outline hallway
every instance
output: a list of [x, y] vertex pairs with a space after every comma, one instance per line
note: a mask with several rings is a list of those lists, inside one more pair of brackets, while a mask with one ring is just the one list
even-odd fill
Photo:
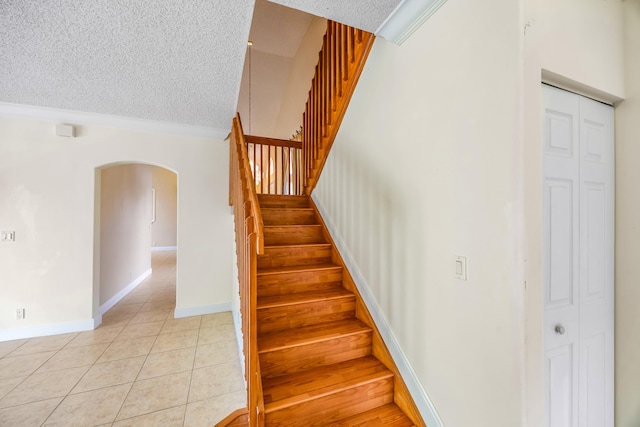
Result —
[[244, 406], [246, 397], [231, 312], [176, 319], [172, 318], [175, 305], [175, 250], [152, 253], [153, 274], [104, 315], [102, 325], [93, 331], [4, 342], [0, 342], [0, 426], [159, 426], [211, 426], [236, 409]]

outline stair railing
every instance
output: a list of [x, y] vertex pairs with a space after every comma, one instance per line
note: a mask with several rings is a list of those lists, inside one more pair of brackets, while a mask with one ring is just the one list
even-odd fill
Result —
[[230, 203], [234, 208], [234, 217], [240, 298], [240, 308], [242, 316], [243, 346], [245, 358], [245, 376], [247, 384], [247, 405], [249, 426], [264, 427], [264, 403], [257, 347], [257, 256], [264, 253], [263, 221], [250, 166], [246, 143], [239, 115], [233, 120], [230, 142]]
[[303, 194], [302, 156], [302, 143], [298, 141], [293, 141], [255, 136], [245, 135], [250, 166], [254, 179], [257, 194], [298, 195]]
[[303, 116], [302, 140], [304, 164], [304, 194], [310, 195], [316, 185], [349, 103], [375, 38], [373, 34], [329, 20], [322, 47]]
[[[274, 194], [311, 194], [321, 173], [374, 40], [373, 34], [328, 20], [322, 47], [303, 116], [302, 143], [244, 135], [239, 115], [234, 118], [230, 142], [230, 194], [229, 202], [234, 208], [236, 245], [241, 306], [245, 372], [247, 383], [247, 412], [242, 411], [232, 414], [217, 426], [231, 425], [233, 421], [246, 420], [251, 427], [264, 427], [264, 402], [257, 346], [256, 308], [257, 304], [257, 256], [264, 253], [263, 221], [257, 197], [257, 193]], [[279, 164], [283, 168], [274, 173], [282, 178], [272, 183], [271, 158], [277, 159], [273, 165]], [[296, 158], [301, 160], [293, 166], [291, 160]]]

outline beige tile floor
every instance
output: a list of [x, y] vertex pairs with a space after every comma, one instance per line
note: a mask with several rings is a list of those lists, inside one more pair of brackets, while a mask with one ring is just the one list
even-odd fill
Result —
[[172, 318], [175, 305], [175, 251], [153, 253], [153, 274], [103, 316], [103, 324], [93, 331], [27, 339], [0, 343], [0, 426], [114, 426], [211, 426], [236, 409], [245, 405], [245, 394], [231, 314], [223, 313], [176, 319]]

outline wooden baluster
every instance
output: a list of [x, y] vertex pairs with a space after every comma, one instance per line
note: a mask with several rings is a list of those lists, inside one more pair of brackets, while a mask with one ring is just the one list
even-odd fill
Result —
[[256, 184], [257, 179], [256, 174], [257, 167], [256, 158], [256, 148], [255, 144], [252, 144], [253, 148], [253, 171], [254, 187]]
[[337, 36], [336, 64], [337, 68], [337, 96], [341, 98], [343, 93], [342, 89], [343, 73], [343, 37], [343, 25], [339, 24], [338, 23]]
[[355, 52], [356, 46], [355, 48], [356, 43], [356, 39], [357, 35], [356, 36], [356, 31], [353, 27], [350, 30], [351, 35], [350, 40], [350, 47], [349, 45], [350, 53], [350, 64], [355, 63]]

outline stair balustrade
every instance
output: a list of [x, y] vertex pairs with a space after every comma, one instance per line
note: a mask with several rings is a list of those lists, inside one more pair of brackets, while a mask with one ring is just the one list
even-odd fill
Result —
[[260, 427], [264, 426], [264, 403], [257, 346], [257, 324], [256, 317], [257, 295], [257, 255], [264, 253], [264, 243], [263, 222], [253, 178], [245, 139], [239, 115], [233, 120], [230, 142], [230, 204], [234, 209], [234, 216], [241, 313], [242, 317], [243, 347], [245, 358], [245, 377], [247, 385], [247, 403], [248, 411], [246, 415], [239, 415], [247, 418], [248, 425]]
[[304, 194], [310, 195], [316, 185], [349, 103], [375, 38], [373, 34], [329, 20], [322, 47], [303, 116], [302, 144], [303, 148], [304, 174], [303, 182]]
[[303, 190], [302, 167], [302, 142], [247, 135], [245, 137], [251, 170], [254, 178], [256, 191], [259, 194], [290, 195], [301, 195]]

